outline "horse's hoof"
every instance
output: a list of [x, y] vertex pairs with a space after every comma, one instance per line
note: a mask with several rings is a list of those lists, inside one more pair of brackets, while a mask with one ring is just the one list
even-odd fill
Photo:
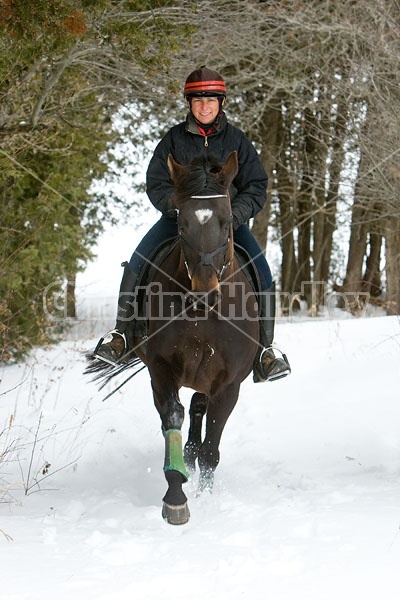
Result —
[[185, 524], [189, 521], [190, 515], [189, 507], [187, 502], [181, 505], [173, 506], [175, 505], [170, 505], [165, 502], [164, 501], [162, 511], [162, 516], [169, 524], [174, 525], [181, 525]]
[[212, 493], [214, 482], [214, 473], [211, 469], [201, 473], [200, 476], [198, 486], [198, 495], [200, 495], [204, 492], [207, 492]]

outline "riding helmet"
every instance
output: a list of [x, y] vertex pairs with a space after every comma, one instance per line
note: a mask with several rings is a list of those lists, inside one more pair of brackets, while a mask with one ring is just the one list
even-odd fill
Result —
[[184, 91], [184, 97], [187, 98], [203, 96], [226, 98], [226, 86], [223, 78], [219, 73], [203, 65], [199, 68], [190, 73], [186, 80]]

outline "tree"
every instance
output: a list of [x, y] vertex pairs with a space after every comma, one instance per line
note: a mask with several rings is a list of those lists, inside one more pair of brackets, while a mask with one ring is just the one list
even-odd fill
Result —
[[[268, 238], [266, 223], [278, 226], [282, 253], [281, 289], [287, 294], [307, 288], [317, 292], [316, 297], [304, 292], [310, 309], [317, 312], [327, 286], [356, 296], [368, 290], [372, 297], [381, 289], [378, 273], [380, 235], [384, 236], [384, 221], [379, 217], [397, 209], [393, 196], [393, 182], [384, 173], [389, 168], [397, 168], [393, 149], [398, 148], [399, 124], [395, 117], [399, 110], [397, 62], [400, 48], [398, 34], [400, 15], [398, 0], [388, 0], [372, 3], [362, 0], [341, 3], [319, 0], [290, 2], [249, 0], [212, 3], [205, 0], [196, 4], [196, 13], [188, 14], [188, 21], [194, 28], [190, 48], [179, 53], [167, 76], [168, 81], [182, 80], [193, 67], [206, 63], [220, 71], [227, 78], [229, 91], [227, 109], [231, 119], [245, 129], [258, 148], [270, 177], [267, 206], [255, 220], [253, 230], [264, 249]], [[352, 275], [334, 264], [332, 253], [337, 239], [338, 219], [350, 219], [352, 210], [355, 215], [353, 240], [349, 247], [351, 256], [360, 223], [358, 205], [362, 207], [362, 223], [367, 224], [366, 241], [361, 248], [362, 272]], [[152, 104], [154, 115], [165, 114], [156, 98]], [[165, 89], [163, 82], [156, 77], [155, 89]], [[163, 94], [162, 106], [165, 110], [166, 98]], [[365, 126], [366, 114], [370, 123]]]
[[48, 339], [48, 314], [56, 311], [57, 293], [76, 273], [90, 256], [90, 250], [105, 222], [113, 217], [108, 205], [110, 199], [90, 191], [93, 180], [104, 175], [111, 164], [112, 149], [122, 135], [111, 124], [120, 107], [135, 99], [144, 98], [150, 86], [148, 79], [152, 71], [166, 69], [177, 42], [178, 29], [173, 22], [178, 11], [168, 2], [133, 2], [57, 0], [5, 0], [0, 7], [0, 69], [1, 91], [0, 134], [1, 142], [0, 159], [1, 229], [0, 284], [3, 345], [1, 359], [8, 359]]
[[[35, 230], [26, 228], [19, 211], [17, 227], [11, 218], [3, 228], [3, 240], [8, 239], [0, 264], [5, 278], [12, 263], [16, 268], [12, 292], [8, 283], [2, 289], [3, 332], [12, 327], [15, 316], [10, 307], [10, 295], [26, 297], [24, 268], [40, 256], [40, 231], [50, 246], [61, 238], [50, 233], [58, 216], [66, 221], [69, 240], [82, 239], [73, 257], [56, 250], [53, 256], [62, 256], [58, 271], [66, 280], [86, 259], [104, 218], [109, 218], [106, 198], [86, 193], [94, 177], [106, 171], [112, 163], [106, 155], [116, 145], [120, 135], [112, 126], [113, 115], [124, 114], [125, 134], [134, 139], [138, 123], [149, 122], [149, 136], [158, 137], [179, 119], [185, 108], [181, 92], [184, 79], [190, 70], [205, 63], [221, 72], [228, 81], [228, 114], [253, 140], [269, 173], [268, 203], [252, 225], [264, 250], [269, 239], [280, 239], [282, 260], [279, 286], [285, 295], [302, 291], [314, 315], [324, 300], [325, 283], [355, 298], [367, 292], [394, 312], [399, 311], [399, 171], [400, 109], [398, 60], [400, 13], [398, 0], [352, 0], [343, 4], [322, 0], [288, 2], [284, 0], [159, 1], [67, 0], [3, 0], [0, 13], [1, 147], [0, 151], [2, 214], [7, 215], [28, 198], [41, 209], [41, 219], [32, 214]], [[343, 220], [352, 220], [346, 269], [337, 266], [338, 224]], [[65, 200], [71, 197], [77, 214], [59, 208], [57, 216], [50, 208], [59, 187]], [[65, 178], [59, 169], [60, 157], [68, 157]], [[384, 284], [382, 261], [386, 262], [386, 298], [381, 294]], [[92, 155], [84, 140], [98, 140]], [[81, 195], [74, 194], [75, 180], [81, 181]], [[25, 264], [18, 255], [31, 257]], [[90, 165], [81, 159], [86, 151]], [[44, 279], [37, 288], [43, 291]]]

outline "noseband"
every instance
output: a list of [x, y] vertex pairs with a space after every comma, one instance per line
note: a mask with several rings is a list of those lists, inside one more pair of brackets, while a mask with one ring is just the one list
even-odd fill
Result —
[[[212, 267], [216, 274], [219, 282], [226, 268], [231, 264], [232, 258], [226, 261], [225, 256], [229, 246], [230, 237], [228, 237], [227, 241], [222, 245], [211, 252], [203, 252], [195, 248], [179, 233], [179, 237], [182, 242], [199, 256], [200, 260], [197, 266], [208, 266]], [[204, 199], [225, 198], [229, 197], [225, 194], [218, 194], [214, 195], [195, 195], [189, 197], [192, 199]], [[224, 253], [224, 263], [221, 269], [218, 269], [214, 263], [214, 257]], [[192, 277], [189, 270], [188, 264], [185, 257], [185, 263], [189, 278], [190, 280]]]

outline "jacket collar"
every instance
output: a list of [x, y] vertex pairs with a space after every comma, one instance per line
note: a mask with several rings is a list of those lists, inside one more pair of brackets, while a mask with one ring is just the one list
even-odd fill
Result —
[[[222, 110], [212, 125], [206, 133], [207, 137], [213, 135], [215, 135], [225, 128], [227, 124], [227, 119], [225, 114]], [[185, 126], [186, 131], [195, 135], [205, 135], [198, 127], [202, 128], [200, 123], [199, 125], [191, 112], [187, 114]]]

